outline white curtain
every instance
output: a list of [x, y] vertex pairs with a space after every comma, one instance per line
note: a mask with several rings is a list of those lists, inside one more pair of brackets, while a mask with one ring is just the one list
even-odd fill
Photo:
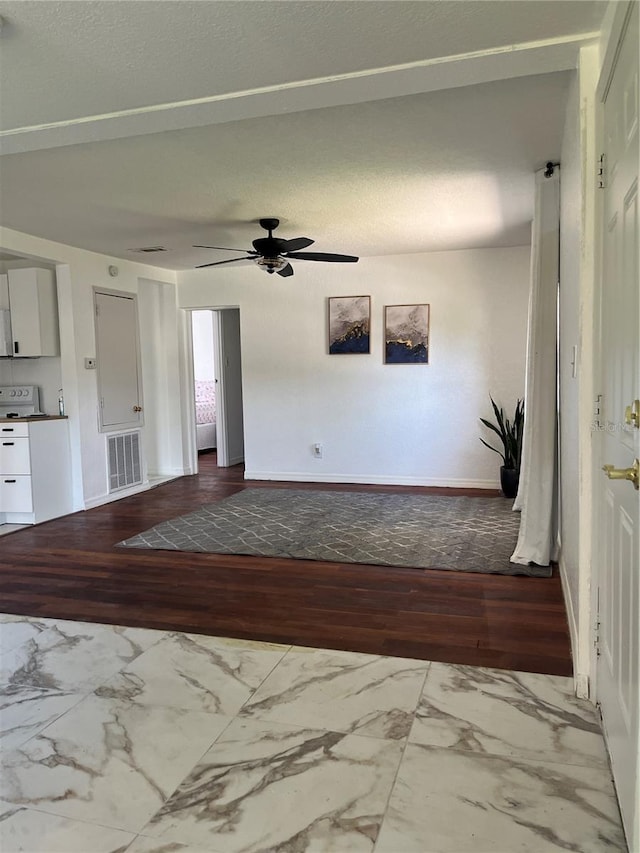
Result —
[[541, 170], [535, 174], [535, 210], [533, 223], [525, 396], [525, 422], [520, 480], [514, 509], [522, 512], [517, 546], [510, 560], [515, 563], [547, 565], [556, 557], [557, 469], [557, 296], [559, 273], [560, 168], [556, 167], [550, 178]]

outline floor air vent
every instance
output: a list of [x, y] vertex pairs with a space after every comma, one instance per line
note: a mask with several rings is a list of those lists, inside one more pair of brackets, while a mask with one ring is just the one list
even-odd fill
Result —
[[109, 491], [112, 492], [125, 487], [141, 483], [140, 438], [139, 432], [130, 432], [109, 436], [108, 440], [109, 478]]

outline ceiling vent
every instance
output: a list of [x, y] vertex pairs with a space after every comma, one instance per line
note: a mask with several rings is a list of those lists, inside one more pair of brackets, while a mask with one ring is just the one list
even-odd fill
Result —
[[165, 252], [168, 250], [164, 247], [160, 246], [152, 246], [148, 247], [142, 247], [130, 249], [129, 251], [139, 253], [150, 253]]

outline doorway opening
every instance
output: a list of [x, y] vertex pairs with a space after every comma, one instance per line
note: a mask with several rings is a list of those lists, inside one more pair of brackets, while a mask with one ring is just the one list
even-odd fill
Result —
[[214, 342], [214, 318], [212, 310], [193, 311], [191, 316], [192, 328], [193, 363], [196, 435], [196, 446], [199, 454], [216, 450], [217, 446], [216, 376]]
[[198, 454], [216, 451], [218, 467], [227, 467], [244, 462], [244, 433], [239, 308], [222, 308], [218, 309], [192, 310], [191, 321], [196, 442]]

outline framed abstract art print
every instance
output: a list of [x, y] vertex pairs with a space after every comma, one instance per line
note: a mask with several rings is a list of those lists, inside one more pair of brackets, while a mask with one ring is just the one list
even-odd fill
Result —
[[328, 350], [330, 355], [341, 354], [370, 354], [370, 296], [365, 296], [328, 297]]
[[384, 359], [384, 364], [429, 364], [429, 331], [430, 309], [429, 304], [414, 304], [385, 306], [384, 327], [385, 338]]

